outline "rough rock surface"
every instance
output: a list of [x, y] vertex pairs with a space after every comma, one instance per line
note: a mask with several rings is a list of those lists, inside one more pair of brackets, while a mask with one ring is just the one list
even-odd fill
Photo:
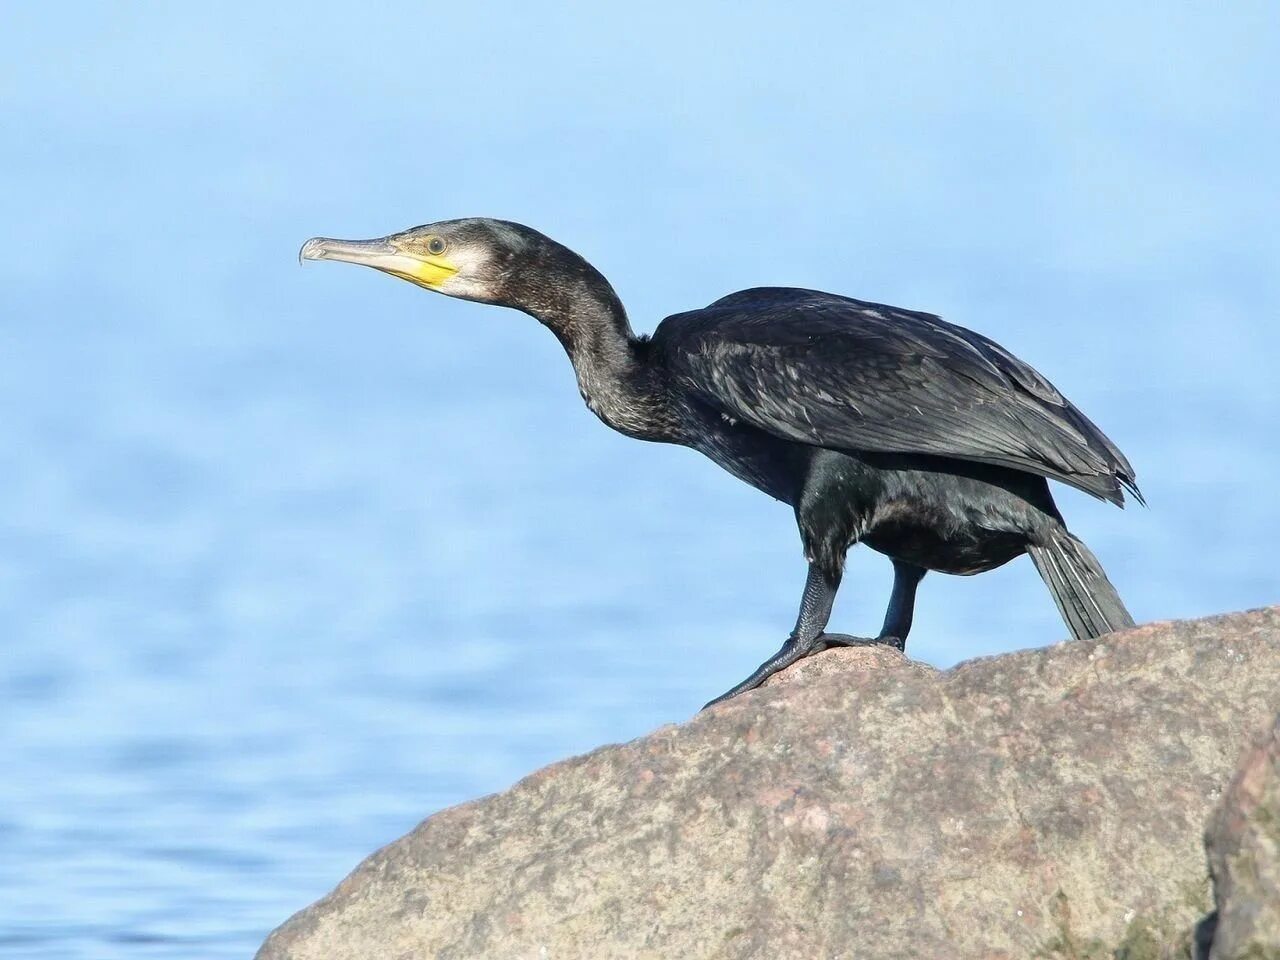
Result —
[[[1190, 955], [1192, 931], [1212, 908], [1202, 834], [1245, 747], [1280, 707], [1280, 607], [1202, 620], [1152, 624], [1120, 634], [968, 662], [942, 674], [887, 650], [835, 649], [800, 663], [761, 689], [640, 739], [550, 766], [502, 793], [441, 812], [366, 860], [335, 891], [273, 932], [259, 960], [316, 960], [658, 958], [858, 958], [1125, 958], [1131, 960]], [[1236, 870], [1260, 841], [1251, 826], [1230, 827], [1221, 849], [1233, 892], [1246, 888]]]
[[1246, 756], [1207, 832], [1206, 839], [1218, 910], [1210, 960], [1280, 960], [1280, 716], [1272, 728]]

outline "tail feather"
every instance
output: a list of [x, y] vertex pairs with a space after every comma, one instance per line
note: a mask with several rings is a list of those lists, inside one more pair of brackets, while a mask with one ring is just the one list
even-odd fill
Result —
[[1084, 543], [1066, 531], [1062, 530], [1053, 534], [1046, 545], [1032, 545], [1028, 551], [1040, 575], [1050, 590], [1066, 624], [1076, 639], [1096, 637], [1134, 626], [1134, 621], [1096, 558]]

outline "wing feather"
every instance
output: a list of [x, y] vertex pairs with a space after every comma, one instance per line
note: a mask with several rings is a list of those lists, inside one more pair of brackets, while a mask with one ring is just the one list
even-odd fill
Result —
[[989, 339], [930, 315], [808, 290], [765, 288], [734, 293], [702, 310], [670, 317], [660, 325], [653, 339], [678, 384], [718, 410], [782, 438], [836, 449], [937, 455], [999, 465], [1056, 478], [1102, 498], [1123, 504], [1122, 486], [1140, 498], [1131, 466], [1114, 444], [1038, 372]]

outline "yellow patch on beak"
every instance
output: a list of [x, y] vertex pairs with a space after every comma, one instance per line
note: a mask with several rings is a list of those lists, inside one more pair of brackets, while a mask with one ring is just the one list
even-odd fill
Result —
[[417, 254], [404, 254], [403, 259], [411, 263], [403, 272], [399, 269], [387, 269], [387, 271], [428, 289], [437, 290], [444, 282], [457, 273], [459, 268], [447, 257]]

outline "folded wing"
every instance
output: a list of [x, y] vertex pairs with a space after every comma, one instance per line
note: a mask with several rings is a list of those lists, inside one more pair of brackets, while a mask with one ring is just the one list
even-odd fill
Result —
[[1111, 441], [1039, 373], [987, 338], [927, 314], [807, 290], [762, 287], [728, 296], [704, 309], [667, 318], [653, 337], [680, 385], [725, 414], [785, 439], [836, 449], [937, 455], [1008, 467], [1056, 479], [1112, 502], [1123, 505], [1123, 487], [1140, 500], [1131, 465]]

